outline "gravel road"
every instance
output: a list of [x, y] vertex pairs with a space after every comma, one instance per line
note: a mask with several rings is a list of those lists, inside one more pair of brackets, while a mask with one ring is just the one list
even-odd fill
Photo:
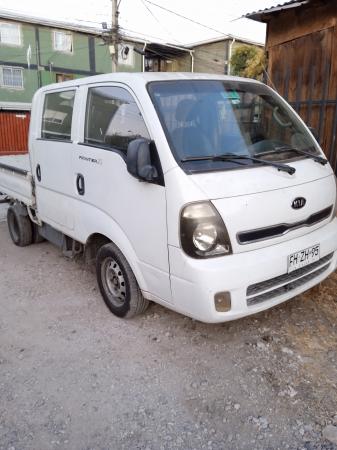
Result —
[[128, 321], [119, 320], [108, 312], [97, 290], [94, 274], [81, 263], [65, 259], [53, 245], [43, 243], [21, 249], [11, 244], [5, 224], [1, 223], [0, 231], [0, 450], [31, 450], [68, 449], [74, 450], [173, 449], [307, 449], [337, 449], [334, 441], [337, 420], [337, 275], [330, 277], [321, 287], [260, 315], [221, 325], [204, 325], [153, 304], [144, 316]]

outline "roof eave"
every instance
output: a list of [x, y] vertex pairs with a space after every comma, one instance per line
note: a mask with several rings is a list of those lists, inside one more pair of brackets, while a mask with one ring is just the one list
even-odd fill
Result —
[[286, 10], [294, 9], [309, 3], [312, 0], [293, 0], [286, 3], [277, 5], [273, 7], [262, 10], [252, 12], [245, 15], [243, 17], [256, 21], [260, 22], [267, 23], [273, 15]]

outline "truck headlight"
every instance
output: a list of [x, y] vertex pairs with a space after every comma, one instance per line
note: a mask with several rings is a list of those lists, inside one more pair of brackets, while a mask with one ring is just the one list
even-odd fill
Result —
[[184, 251], [190, 256], [196, 258], [203, 258], [227, 255], [232, 253], [232, 249], [231, 244], [226, 227], [221, 217], [215, 207], [209, 202], [197, 202], [186, 205], [181, 212], [180, 225], [180, 230], [181, 244]]
[[214, 246], [217, 240], [217, 232], [216, 228], [213, 224], [209, 223], [200, 223], [195, 229], [193, 233], [193, 243], [195, 247], [199, 250], [203, 252], [210, 251]]

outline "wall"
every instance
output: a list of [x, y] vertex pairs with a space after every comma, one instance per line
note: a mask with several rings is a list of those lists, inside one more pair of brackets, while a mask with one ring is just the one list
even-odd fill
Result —
[[317, 31], [335, 26], [337, 15], [337, 2], [333, 1], [329, 3], [318, 2], [312, 3], [306, 7], [292, 9], [284, 11], [276, 15], [272, 16], [268, 22], [266, 47], [268, 51], [273, 46], [278, 45], [293, 40], [297, 38]]
[[[228, 74], [228, 60], [230, 57], [230, 51], [234, 51], [239, 45], [253, 45], [251, 44], [247, 44], [239, 40], [235, 40], [233, 44], [233, 39], [225, 39], [218, 42], [208, 43], [192, 47], [191, 48], [194, 52], [194, 72], [222, 74]], [[183, 57], [179, 57], [176, 63], [177, 71], [191, 71], [191, 60], [190, 56], [184, 55]], [[232, 45], [232, 49], [230, 49], [231, 45]]]
[[212, 43], [198, 46], [194, 48], [194, 72], [208, 73], [225, 74], [225, 62], [227, 54], [227, 41], [219, 41], [221, 42]]
[[[22, 67], [27, 67], [27, 59], [26, 57], [29, 44], [31, 45], [31, 63], [33, 68], [37, 63], [36, 57], [35, 36], [35, 30], [33, 25], [23, 25], [21, 28], [21, 46], [14, 46], [0, 45], [0, 65], [8, 65]], [[24, 70], [23, 76], [24, 80], [24, 89], [12, 89], [0, 87], [0, 101], [6, 101], [31, 102], [32, 93], [38, 88], [38, 82], [36, 69], [32, 69], [30, 70]]]
[[177, 56], [173, 62], [171, 71], [176, 72], [191, 72], [191, 66], [192, 62], [191, 61], [191, 57], [189, 53], [187, 53], [181, 56]]
[[307, 124], [315, 128], [319, 136], [319, 141], [326, 154], [337, 172], [337, 19], [337, 2], [325, 3], [316, 0], [303, 7], [290, 10], [271, 16], [268, 23], [267, 32], [268, 69], [273, 85], [295, 108]]
[[[56, 82], [56, 73], [72, 74], [75, 78], [111, 72], [111, 59], [107, 45], [102, 45], [103, 41], [97, 36], [72, 31], [73, 39], [73, 53], [56, 52], [53, 48], [53, 29], [45, 26], [21, 23], [22, 46], [12, 46], [0, 45], [0, 65], [16, 66], [24, 68], [23, 74], [24, 84], [24, 89], [13, 89], [0, 87], [0, 101], [13, 102], [31, 102], [32, 97], [39, 86]], [[120, 64], [117, 70], [129, 72], [142, 70], [142, 56], [134, 52], [133, 66]], [[30, 69], [27, 63], [27, 48], [31, 45]], [[36, 44], [39, 40], [40, 56], [39, 62], [36, 53]]]

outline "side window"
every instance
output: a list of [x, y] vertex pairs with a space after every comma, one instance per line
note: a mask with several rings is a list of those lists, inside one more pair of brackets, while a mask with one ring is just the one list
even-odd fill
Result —
[[73, 107], [75, 94], [75, 90], [59, 92], [46, 94], [44, 103], [42, 119], [42, 126], [41, 137], [45, 139], [71, 141], [71, 130]]
[[122, 88], [114, 87], [97, 87], [89, 89], [87, 103], [84, 140], [87, 143], [120, 150], [125, 153], [127, 149], [129, 142], [140, 137], [150, 139], [147, 129], [140, 111], [129, 92]]

